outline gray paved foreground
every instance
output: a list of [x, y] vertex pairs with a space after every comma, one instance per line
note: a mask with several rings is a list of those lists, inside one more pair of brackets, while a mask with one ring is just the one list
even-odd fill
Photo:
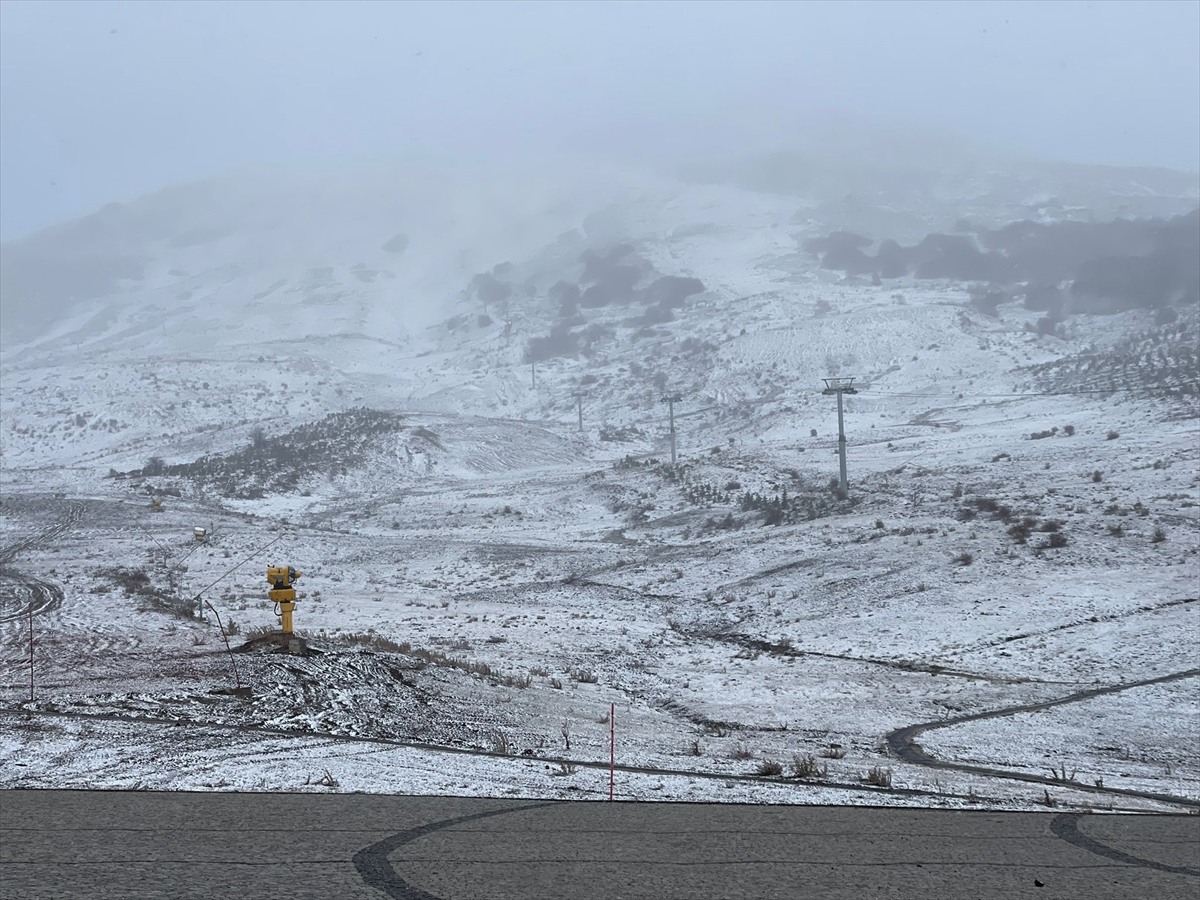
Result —
[[771, 898], [947, 898], [1200, 898], [1200, 816], [1114, 816], [849, 808], [710, 805], [569, 803], [357, 795], [289, 795], [15, 791], [0, 793], [0, 897], [23, 898], [382, 898], [464, 900], [551, 898], [555, 900]]

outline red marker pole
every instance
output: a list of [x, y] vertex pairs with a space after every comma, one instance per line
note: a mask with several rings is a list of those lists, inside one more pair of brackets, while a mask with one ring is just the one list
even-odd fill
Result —
[[30, 701], [34, 701], [34, 642], [33, 619], [33, 604], [31, 600], [28, 611], [29, 617], [29, 637], [30, 659]]
[[609, 798], [610, 802], [613, 800], [614, 790], [615, 750], [615, 702], [610, 705], [610, 794]]

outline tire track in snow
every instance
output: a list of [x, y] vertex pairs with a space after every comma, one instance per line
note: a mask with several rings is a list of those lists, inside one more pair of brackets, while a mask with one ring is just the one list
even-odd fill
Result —
[[1048, 635], [1076, 628], [1086, 627], [1090, 625], [1118, 621], [1140, 615], [1157, 612], [1169, 608], [1196, 602], [1200, 598], [1190, 597], [1165, 601], [1156, 605], [1142, 606], [1128, 611], [1097, 616], [1058, 625], [1039, 631], [1026, 632], [994, 639], [989, 639], [957, 648], [952, 652], [967, 653], [1008, 645], [1014, 642]]
[[30, 549], [46, 547], [55, 539], [83, 519], [84, 508], [83, 504], [71, 504], [65, 516], [59, 521], [37, 533], [0, 548], [0, 624], [7, 624], [27, 617], [30, 613], [39, 614], [60, 608], [64, 597], [62, 587], [22, 573], [9, 566], [20, 553]]
[[62, 588], [57, 585], [9, 569], [0, 571], [0, 625], [21, 621], [28, 617], [31, 612], [36, 615], [55, 610], [61, 607], [64, 596]]

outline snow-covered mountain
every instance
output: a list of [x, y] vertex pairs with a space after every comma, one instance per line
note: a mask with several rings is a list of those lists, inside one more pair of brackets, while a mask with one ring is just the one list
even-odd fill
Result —
[[[606, 760], [610, 703], [620, 712], [622, 762], [688, 774], [631, 776], [628, 796], [847, 803], [875, 771], [869, 802], [1017, 805], [1085, 803], [1115, 784], [1120, 802], [1141, 810], [1200, 796], [1193, 667], [1200, 500], [1195, 429], [1200, 311], [1185, 292], [1099, 316], [1051, 301], [1069, 289], [848, 273], [810, 251], [834, 230], [849, 248], [887, 239], [969, 252], [974, 228], [1186, 214], [1196, 207], [1195, 175], [983, 164], [932, 171], [910, 147], [902, 170], [863, 152], [833, 163], [812, 154], [686, 173], [579, 162], [497, 171], [378, 163], [346, 173], [255, 171], [163, 191], [4, 246], [0, 386], [0, 644], [8, 661], [25, 658], [27, 610], [39, 614], [39, 670], [56, 714], [181, 717], [195, 730], [217, 723], [424, 741], [428, 768], [301, 757], [349, 790], [463, 791], [566, 797], [605, 789], [587, 773], [547, 778], [543, 758], [563, 747], [584, 762]], [[259, 739], [162, 767], [178, 734], [128, 722], [20, 734], [0, 747], [0, 784], [317, 789], [264, 759]], [[228, 675], [212, 644], [232, 630], [274, 624], [260, 566], [267, 552], [304, 572], [298, 626], [326, 651], [317, 661], [243, 656], [254, 698], [213, 701]], [[926, 746], [1001, 774], [931, 772], [888, 755], [888, 731], [930, 721], [947, 728]], [[858, 392], [844, 397], [851, 492], [837, 496], [837, 411], [821, 379], [854, 375]], [[1042, 713], [1012, 712], [1089, 687], [1150, 679], [1169, 680]], [[1080, 767], [1080, 783], [1027, 783], [1050, 765]], [[221, 635], [193, 607], [202, 592], [224, 616]], [[673, 466], [665, 395], [677, 393]], [[25, 682], [9, 678], [0, 694], [22, 703]], [[115, 741], [149, 762], [106, 752]], [[796, 779], [772, 779], [791, 758]], [[964, 727], [955, 716], [993, 713]]]
[[[718, 405], [757, 397], [783, 346], [805, 346], [804, 363], [771, 389], [807, 383], [836, 369], [873, 377], [896, 367], [920, 335], [956, 327], [961, 285], [911, 284], [936, 301], [898, 307], [905, 285], [895, 282], [850, 317], [818, 317], [854, 284], [820, 268], [801, 248], [807, 239], [833, 230], [874, 224], [876, 237], [950, 227], [966, 214], [997, 223], [1029, 213], [1032, 197], [1040, 221], [1097, 216], [1060, 198], [1065, 187], [1086, 181], [1096, 206], [1124, 210], [1130, 197], [1154, 197], [1156, 211], [1187, 211], [1197, 196], [1195, 176], [1140, 172], [1095, 174], [1091, 167], [1022, 167], [1018, 176], [999, 175], [992, 160], [932, 179], [912, 147], [889, 169], [860, 143], [841, 159], [787, 156], [788, 180], [770, 163], [676, 174], [579, 159], [505, 169], [377, 160], [349, 171], [300, 173], [266, 168], [164, 190], [5, 245], [1, 259], [6, 464], [103, 461], [113, 452], [141, 453], [149, 440], [177, 434], [180, 455], [197, 448], [193, 436], [241, 422], [310, 418], [357, 403], [484, 415], [567, 416], [572, 386], [610, 394], [613, 422], [643, 415], [666, 381]], [[562, 290], [596, 291], [610, 276], [632, 280], [612, 302], [584, 298], [578, 313], [564, 313]], [[703, 290], [668, 306], [651, 294], [656, 279], [698, 278]], [[609, 254], [628, 249], [610, 272], [582, 263], [587, 254]], [[535, 391], [524, 363], [541, 358], [543, 386]], [[853, 167], [859, 190], [848, 194], [840, 174]], [[979, 378], [996, 374], [988, 359], [979, 359]]]

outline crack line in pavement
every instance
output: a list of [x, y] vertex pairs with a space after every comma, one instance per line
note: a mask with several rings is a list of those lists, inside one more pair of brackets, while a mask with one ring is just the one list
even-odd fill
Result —
[[1174, 866], [1134, 856], [1108, 846], [1081, 832], [1078, 827], [1080, 814], [1058, 814], [1051, 822], [1050, 829], [1055, 836], [1073, 845], [1096, 855], [1134, 866], [1155, 869], [1171, 873], [1200, 877], [1200, 869], [1181, 866]]
[[387, 858], [400, 847], [431, 833], [460, 824], [510, 813], [541, 808], [554, 804], [543, 802], [496, 810], [439, 821], [395, 834], [363, 849], [355, 854], [352, 861], [364, 883], [396, 900], [439, 900], [435, 896], [411, 885], [398, 875]]

